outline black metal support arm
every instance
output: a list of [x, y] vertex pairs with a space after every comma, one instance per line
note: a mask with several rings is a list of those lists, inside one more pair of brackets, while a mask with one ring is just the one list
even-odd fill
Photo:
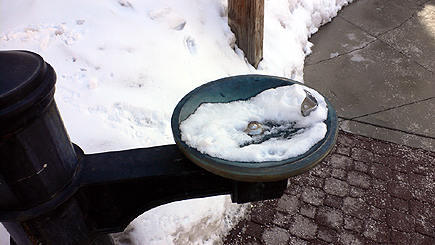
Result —
[[23, 242], [27, 240], [22, 233], [31, 238], [31, 243], [56, 244], [91, 244], [99, 234], [106, 233], [121, 232], [135, 218], [142, 213], [163, 204], [181, 200], [226, 194], [231, 194], [233, 202], [241, 203], [280, 197], [287, 185], [287, 180], [277, 182], [259, 183], [240, 182], [221, 177], [205, 170], [194, 164], [183, 155], [174, 144], [158, 147], [85, 155], [79, 147], [75, 146], [79, 165], [75, 178], [70, 187], [63, 190], [58, 194], [60, 201], [55, 198], [43, 204], [27, 210], [19, 212], [13, 211], [0, 213], [9, 220], [3, 222], [12, 235], [18, 236], [17, 241]]
[[83, 169], [81, 174], [82, 186], [79, 190], [80, 195], [89, 201], [88, 207], [93, 219], [98, 225], [98, 230], [106, 232], [116, 232], [124, 229], [129, 222], [138, 215], [148, 210], [163, 204], [181, 200], [226, 194], [231, 194], [233, 202], [242, 203], [280, 197], [287, 185], [287, 180], [283, 181], [266, 183], [250, 183], [230, 180], [211, 173], [195, 165], [182, 154], [175, 145], [166, 145], [166, 146], [105, 153], [83, 156]]

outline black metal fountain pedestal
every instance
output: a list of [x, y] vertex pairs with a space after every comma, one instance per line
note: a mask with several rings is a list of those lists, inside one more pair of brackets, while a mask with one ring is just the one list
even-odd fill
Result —
[[241, 203], [280, 197], [287, 185], [286, 178], [258, 182], [227, 178], [210, 172], [191, 162], [179, 149], [176, 144], [149, 148], [86, 155], [77, 145], [72, 144], [67, 134], [53, 97], [56, 76], [52, 67], [36, 54], [24, 51], [0, 51], [0, 220], [8, 231], [16, 244], [54, 244], [112, 244], [109, 233], [122, 231], [138, 215], [148, 210], [163, 204], [179, 200], [225, 194], [230, 194], [233, 202]]

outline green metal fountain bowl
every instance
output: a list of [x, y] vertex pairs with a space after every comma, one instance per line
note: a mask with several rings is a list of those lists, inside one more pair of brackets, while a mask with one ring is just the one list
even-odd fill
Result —
[[174, 111], [171, 120], [171, 126], [176, 144], [186, 157], [199, 166], [211, 172], [224, 177], [240, 181], [253, 182], [269, 182], [281, 180], [304, 173], [314, 167], [319, 163], [330, 153], [337, 139], [338, 129], [337, 115], [329, 100], [325, 99], [328, 109], [328, 115], [325, 121], [327, 128], [327, 133], [325, 137], [303, 154], [296, 157], [290, 158], [280, 161], [252, 162], [246, 162], [230, 161], [214, 157], [204, 154], [193, 148], [188, 146], [181, 138], [180, 123], [189, 117], [203, 103], [224, 103], [241, 100], [247, 100], [268, 89], [291, 85], [300, 83], [289, 79], [277, 77], [260, 75], [244, 75], [225, 78], [210, 82], [199, 87], [190, 92], [179, 102]]

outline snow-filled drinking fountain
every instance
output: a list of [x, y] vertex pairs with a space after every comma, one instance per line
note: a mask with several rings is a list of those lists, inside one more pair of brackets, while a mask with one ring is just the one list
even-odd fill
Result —
[[192, 161], [202, 167], [218, 175], [242, 181], [277, 181], [306, 172], [320, 162], [331, 151], [337, 136], [337, 117], [335, 111], [329, 101], [313, 89], [291, 80], [283, 78], [259, 75], [245, 75], [225, 78], [202, 85], [185, 96], [179, 103], [175, 109], [172, 118], [172, 128], [175, 140], [181, 151]]
[[[180, 200], [226, 194], [230, 194], [233, 202], [241, 203], [280, 197], [287, 186], [287, 178], [307, 171], [316, 165], [331, 151], [337, 137], [337, 118], [334, 110], [328, 100], [311, 88], [287, 79], [267, 76], [252, 75], [229, 77], [205, 84], [186, 95], [175, 108], [171, 123], [176, 144], [155, 147], [94, 154], [86, 154], [69, 139], [53, 97], [56, 79], [54, 69], [37, 54], [25, 51], [0, 51], [0, 220], [11, 235], [12, 244], [96, 244], [113, 244], [108, 233], [122, 231], [137, 215], [160, 205]], [[206, 120], [204, 125], [187, 123], [196, 115]], [[206, 129], [205, 136], [195, 135], [198, 130], [188, 131], [189, 127]], [[239, 160], [234, 149], [248, 149]], [[207, 153], [201, 146], [219, 149], [214, 153]], [[225, 151], [229, 152], [230, 160], [219, 154]], [[234, 133], [225, 136], [223, 128]], [[202, 107], [210, 107], [201, 115]], [[267, 150], [257, 148], [265, 144]], [[231, 137], [234, 142], [226, 144]], [[232, 149], [225, 149], [232, 144]]]

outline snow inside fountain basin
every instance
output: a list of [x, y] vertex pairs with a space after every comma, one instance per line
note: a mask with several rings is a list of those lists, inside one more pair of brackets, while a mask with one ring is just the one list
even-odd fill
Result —
[[[279, 161], [298, 156], [306, 152], [318, 142], [324, 138], [327, 132], [327, 126], [324, 122], [327, 118], [328, 110], [324, 97], [314, 90], [302, 85], [296, 84], [265, 90], [256, 96], [246, 100], [235, 101], [227, 103], [204, 103], [195, 110], [187, 119], [180, 123], [181, 139], [189, 146], [196, 149], [202, 153], [210, 156], [232, 161], [249, 162]], [[305, 118], [301, 113], [301, 104], [306, 95], [304, 89], [311, 93], [318, 100], [318, 108]], [[245, 131], [248, 124], [254, 121], [261, 123], [266, 130], [262, 135], [250, 136]], [[264, 141], [260, 139], [269, 135], [277, 133], [274, 137]], [[291, 130], [293, 134], [288, 134]]]

